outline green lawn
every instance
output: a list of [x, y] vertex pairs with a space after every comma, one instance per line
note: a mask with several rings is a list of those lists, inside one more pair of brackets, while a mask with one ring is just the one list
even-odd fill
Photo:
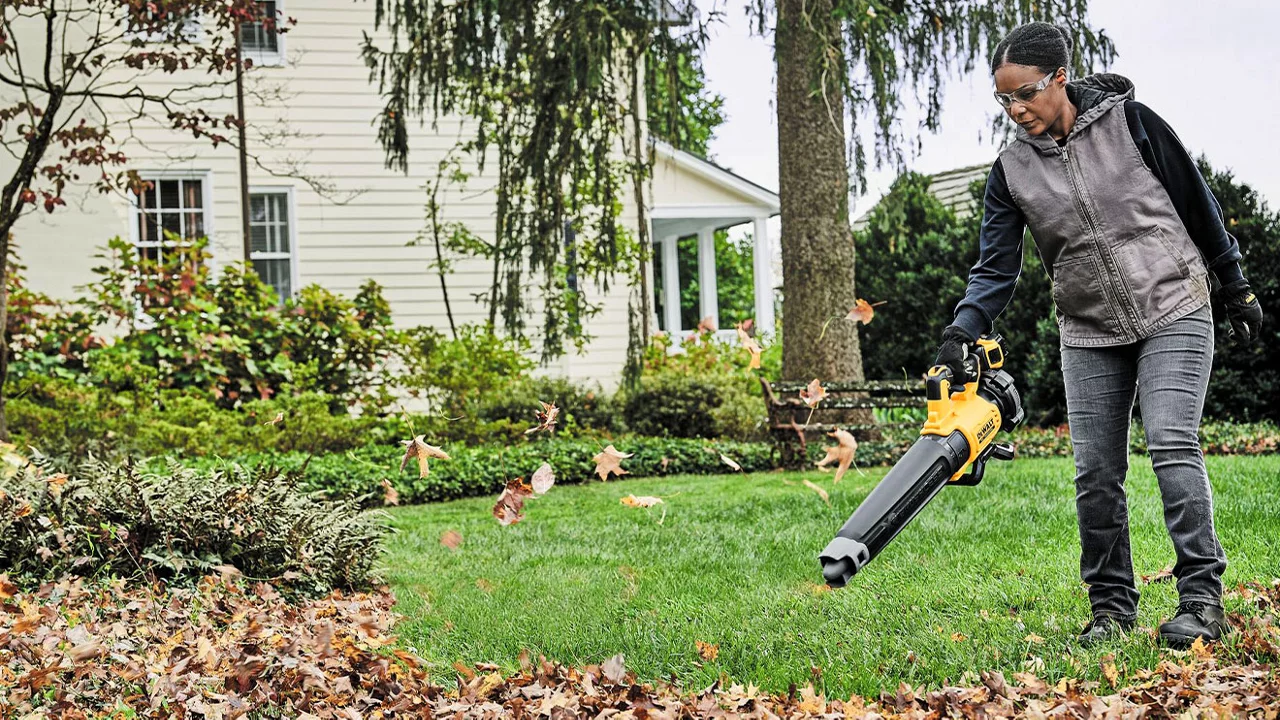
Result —
[[[400, 598], [402, 640], [435, 665], [439, 683], [449, 681], [451, 663], [495, 662], [512, 670], [522, 648], [568, 664], [594, 663], [620, 652], [642, 679], [676, 676], [689, 687], [706, 686], [721, 674], [777, 692], [811, 681], [811, 665], [822, 669], [819, 687], [834, 695], [867, 694], [909, 683], [972, 681], [965, 673], [975, 669], [1034, 670], [1041, 676], [1100, 676], [1100, 663], [1111, 653], [1122, 674], [1153, 666], [1162, 652], [1147, 635], [1085, 653], [1071, 640], [1088, 618], [1087, 596], [1078, 578], [1078, 545], [1070, 458], [993, 464], [981, 486], [947, 488], [848, 588], [824, 592], [816, 556], [885, 470], [852, 473], [836, 487], [822, 472], [652, 479], [558, 488], [528, 504], [524, 522], [502, 528], [489, 513], [494, 497], [398, 509], [384, 572]], [[1280, 456], [1209, 458], [1219, 533], [1230, 559], [1227, 584], [1280, 576]], [[1131, 528], [1137, 573], [1153, 574], [1172, 562], [1153, 473], [1146, 457], [1133, 457], [1129, 478]], [[1142, 586], [1140, 626], [1152, 629], [1177, 606], [1172, 582]], [[667, 504], [648, 510], [623, 507], [618, 498], [627, 494], [664, 496]], [[695, 641], [719, 644], [719, 658], [699, 668]], [[439, 544], [445, 530], [461, 532], [465, 542], [456, 553]], [[830, 492], [832, 508], [799, 482], [812, 479]], [[1242, 602], [1228, 597], [1229, 610]]]

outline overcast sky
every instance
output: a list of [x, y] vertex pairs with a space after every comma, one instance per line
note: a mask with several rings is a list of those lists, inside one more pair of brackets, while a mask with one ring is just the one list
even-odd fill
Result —
[[[1115, 43], [1118, 55], [1110, 70], [1128, 76], [1136, 85], [1136, 97], [1167, 120], [1194, 156], [1204, 152], [1216, 167], [1227, 167], [1261, 193], [1273, 209], [1280, 205], [1280, 45], [1280, 0], [1092, 0], [1090, 17], [1094, 27], [1105, 30]], [[776, 89], [771, 38], [754, 37], [742, 7], [747, 0], [697, 0], [704, 9], [716, 3], [726, 11], [725, 23], [715, 26], [705, 65], [710, 89], [724, 96], [727, 122], [719, 128], [709, 148], [717, 162], [766, 187], [777, 189], [777, 129], [774, 104]], [[980, 67], [971, 77], [956, 78], [947, 88], [940, 132], [924, 136], [922, 152], [908, 162], [913, 170], [929, 173], [994, 161], [999, 149], [990, 139], [978, 140], [998, 106], [991, 97], [991, 81]], [[897, 172], [884, 170], [871, 173], [869, 194], [857, 200], [853, 215], [860, 215], [885, 191]]]

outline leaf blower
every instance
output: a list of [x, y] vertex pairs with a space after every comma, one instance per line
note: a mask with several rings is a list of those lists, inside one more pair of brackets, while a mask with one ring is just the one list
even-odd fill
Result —
[[995, 334], [981, 336], [965, 360], [966, 371], [975, 380], [953, 391], [951, 370], [942, 364], [931, 368], [926, 377], [928, 418], [918, 439], [864, 500], [819, 556], [826, 583], [835, 589], [843, 586], [887, 546], [890, 541], [948, 484], [974, 486], [981, 482], [988, 459], [1010, 460], [1015, 456], [1012, 444], [992, 442], [998, 430], [1010, 431], [1025, 419], [1024, 408], [1011, 376], [1002, 369], [1004, 362], [1003, 339]]

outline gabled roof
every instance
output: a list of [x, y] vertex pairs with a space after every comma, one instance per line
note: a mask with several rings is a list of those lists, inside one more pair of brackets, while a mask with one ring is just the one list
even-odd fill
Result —
[[[977, 205], [969, 191], [969, 186], [976, 180], [984, 180], [990, 172], [991, 163], [983, 163], [942, 172], [931, 176], [929, 190], [941, 203], [960, 217], [966, 217], [977, 210]], [[879, 204], [879, 200], [856, 219], [852, 225], [855, 231], [865, 228], [870, 214]]]
[[652, 144], [655, 155], [669, 159], [680, 170], [688, 172], [707, 181], [735, 192], [766, 211], [768, 215], [777, 215], [780, 211], [780, 199], [776, 193], [700, 156], [676, 148], [667, 142], [656, 140]]

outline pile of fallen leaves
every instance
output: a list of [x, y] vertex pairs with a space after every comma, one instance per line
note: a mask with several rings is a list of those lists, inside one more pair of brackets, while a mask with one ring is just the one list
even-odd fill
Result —
[[246, 589], [227, 576], [205, 578], [194, 588], [163, 591], [147, 586], [127, 587], [123, 581], [94, 585], [78, 579], [43, 585], [35, 593], [23, 593], [0, 575], [0, 717], [82, 717], [100, 714], [117, 716], [233, 718], [250, 713], [300, 717], [367, 717], [371, 712], [422, 714], [438, 691], [428, 684], [422, 660], [396, 647], [389, 630], [397, 617], [390, 610], [395, 598], [387, 591], [333, 595], [301, 604], [289, 604], [270, 586], [261, 582]]
[[[422, 659], [397, 647], [389, 630], [395, 620], [390, 592], [339, 594], [297, 605], [287, 604], [269, 585], [257, 584], [246, 590], [231, 577], [206, 578], [195, 589], [161, 592], [155, 588], [63, 581], [24, 595], [0, 575], [0, 717], [82, 717], [89, 715], [226, 718], [245, 716], [332, 717], [568, 718], [817, 717], [988, 717], [993, 718], [1242, 716], [1274, 717], [1280, 702], [1280, 686], [1270, 664], [1280, 657], [1280, 636], [1274, 612], [1280, 604], [1280, 581], [1239, 590], [1259, 611], [1250, 617], [1231, 616], [1239, 636], [1227, 651], [1197, 645], [1189, 652], [1168, 654], [1154, 670], [1139, 671], [1126, 687], [1114, 688], [1115, 672], [1105, 674], [1107, 684], [1068, 678], [1052, 682], [1028, 673], [983, 672], [974, 687], [914, 688], [904, 685], [877, 698], [828, 698], [810, 685], [777, 695], [723, 680], [697, 691], [670, 682], [640, 683], [619, 654], [598, 665], [568, 667], [521, 653], [519, 672], [506, 676], [494, 664], [456, 665], [457, 689], [447, 692], [429, 683]], [[697, 650], [704, 659], [715, 659], [717, 647], [701, 643]]]

